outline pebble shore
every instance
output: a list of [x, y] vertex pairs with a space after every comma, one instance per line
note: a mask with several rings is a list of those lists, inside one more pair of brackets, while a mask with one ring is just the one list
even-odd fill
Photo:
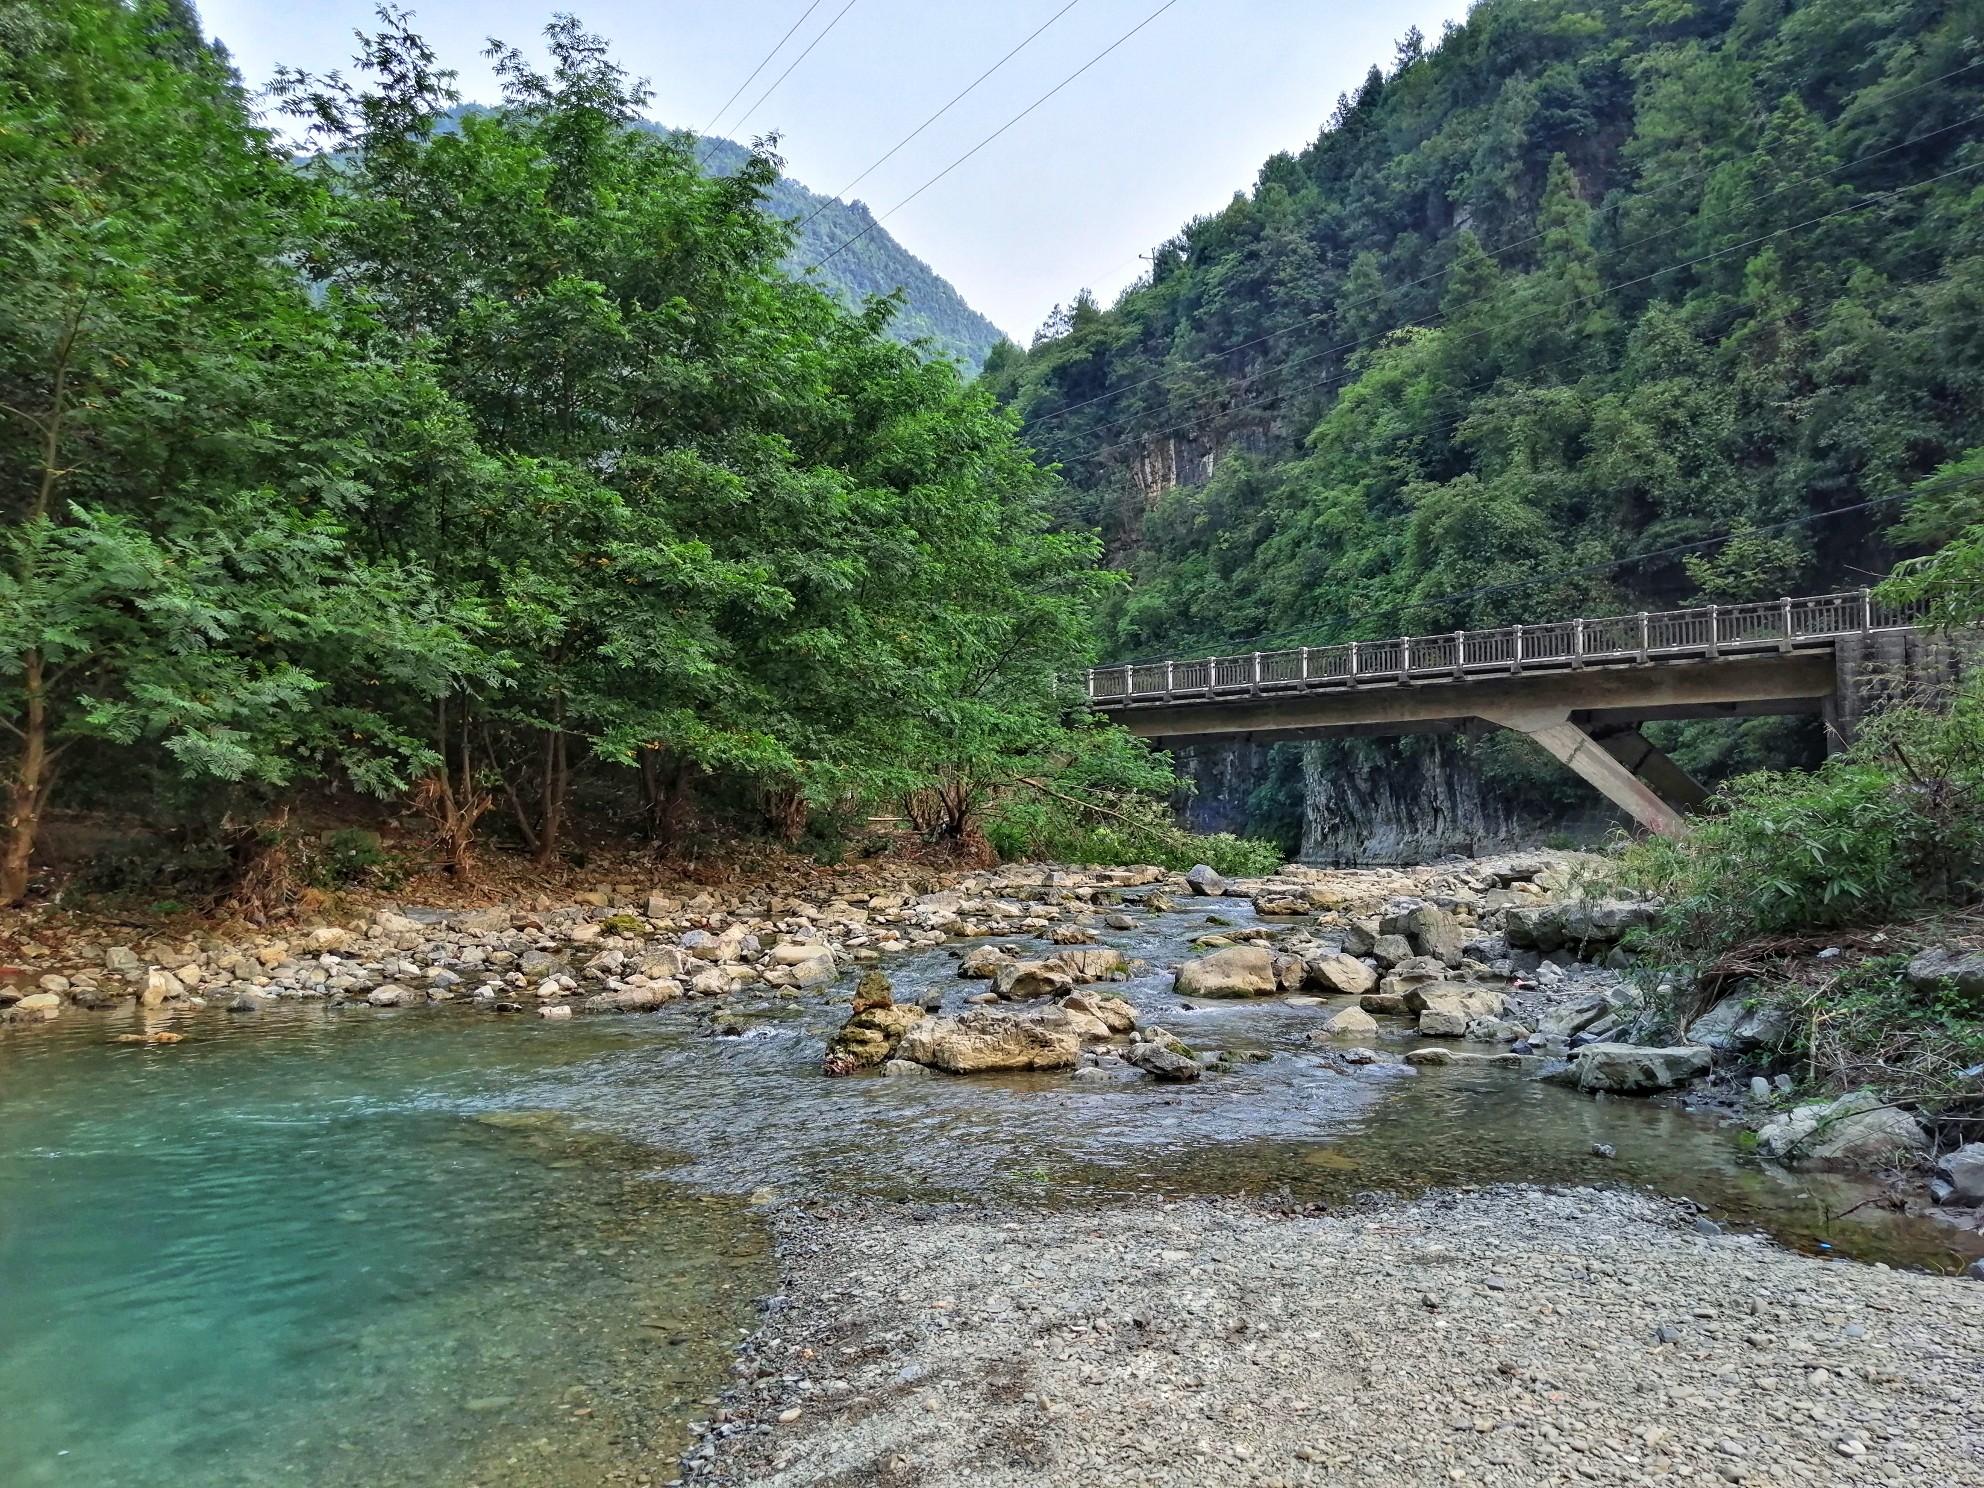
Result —
[[1085, 1211], [1008, 1213], [873, 1206], [858, 1211], [787, 1208], [778, 1216], [786, 1285], [735, 1366], [736, 1381], [678, 1471], [684, 1485], [784, 1488], [863, 1484], [948, 1488], [1376, 1484], [1740, 1483], [1749, 1485], [1872, 1484], [1971, 1488], [1984, 1482], [1984, 1284], [1797, 1255], [1756, 1236], [1719, 1233], [1686, 1205], [1619, 1191], [1508, 1188], [1380, 1202], [1315, 1217], [1289, 1217], [1240, 1201], [1192, 1201]]

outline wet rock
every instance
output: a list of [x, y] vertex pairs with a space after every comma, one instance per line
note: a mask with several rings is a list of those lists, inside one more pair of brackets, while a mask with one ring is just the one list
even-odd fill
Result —
[[1784, 1009], [1768, 1006], [1750, 1006], [1744, 997], [1734, 996], [1725, 999], [1689, 1025], [1687, 1033], [1692, 1042], [1708, 1046], [1723, 1054], [1742, 1055], [1760, 1051], [1775, 1051], [1785, 1043], [1793, 1031], [1792, 1017]]
[[1594, 1043], [1573, 1052], [1564, 1069], [1547, 1077], [1590, 1093], [1648, 1094], [1666, 1090], [1710, 1072], [1713, 1052], [1702, 1045], [1653, 1048], [1617, 1043]]
[[924, 1066], [911, 1061], [899, 1059], [890, 1059], [882, 1064], [882, 1072], [885, 1077], [894, 1078], [931, 1078], [931, 1071]]
[[1129, 1003], [1120, 997], [1105, 997], [1089, 993], [1075, 992], [1062, 1001], [1063, 1008], [1071, 1012], [1079, 1012], [1101, 1021], [1111, 1033], [1129, 1033], [1138, 1027], [1137, 1015]]
[[1951, 1192], [1945, 1203], [1963, 1206], [1984, 1205], [1984, 1142], [1972, 1142], [1964, 1145], [1940, 1159], [1937, 1166], [1938, 1173], [1949, 1186]]
[[921, 1007], [894, 1005], [887, 979], [874, 971], [863, 976], [855, 998], [853, 1014], [828, 1042], [825, 1059], [830, 1073], [880, 1065], [895, 1057], [906, 1035], [927, 1016]]
[[154, 967], [145, 973], [139, 995], [141, 1004], [146, 1007], [158, 1007], [170, 1000], [175, 1000], [186, 995], [186, 988], [176, 975], [159, 967]]
[[1399, 993], [1378, 992], [1366, 994], [1358, 999], [1361, 1011], [1378, 1016], [1401, 1016], [1407, 1013], [1404, 995]]
[[562, 1003], [556, 1003], [540, 1006], [537, 1011], [539, 1018], [553, 1020], [561, 1020], [570, 1019], [573, 1015], [573, 1010], [570, 1005]]
[[1002, 967], [995, 976], [992, 990], [1000, 999], [1008, 1001], [1025, 1001], [1039, 998], [1061, 996], [1072, 990], [1076, 981], [1067, 971], [1050, 961], [1030, 960], [1010, 963]]
[[228, 1011], [236, 1013], [256, 1013], [275, 1005], [277, 999], [271, 995], [257, 991], [245, 991], [235, 995], [227, 1004]]
[[1519, 1022], [1504, 1018], [1485, 1016], [1470, 1019], [1466, 1028], [1466, 1037], [1472, 1041], [1511, 1044], [1528, 1039], [1531, 1031]]
[[1065, 951], [1047, 960], [1046, 965], [1063, 971], [1078, 985], [1103, 981], [1119, 973], [1126, 972], [1128, 967], [1127, 959], [1119, 949], [1106, 947]]
[[1175, 975], [1174, 990], [1180, 996], [1223, 997], [1272, 996], [1278, 989], [1272, 953], [1263, 948], [1237, 945], [1182, 964]]
[[24, 1022], [53, 1020], [59, 1016], [61, 1009], [61, 998], [56, 992], [38, 991], [22, 997], [15, 1002], [10, 1010], [15, 1020]]
[[1272, 953], [1272, 967], [1278, 989], [1285, 992], [1298, 992], [1306, 982], [1308, 973], [1306, 963], [1301, 956], [1285, 953]]
[[366, 994], [366, 1001], [374, 1007], [392, 1007], [417, 1005], [425, 1001], [424, 994], [398, 984], [388, 983], [372, 990]]
[[989, 979], [995, 977], [999, 971], [1011, 963], [1012, 956], [1000, 947], [988, 944], [982, 944], [972, 948], [961, 958], [957, 972], [958, 977], [973, 979]]
[[1331, 1015], [1311, 1037], [1316, 1038], [1374, 1035], [1379, 1027], [1375, 1018], [1361, 1007], [1353, 1005], [1340, 1009]]
[[1375, 971], [1350, 954], [1340, 953], [1313, 958], [1305, 964], [1308, 984], [1338, 995], [1360, 996], [1375, 989], [1378, 984], [1378, 977]]
[[1224, 896], [1228, 891], [1228, 881], [1208, 865], [1200, 864], [1192, 868], [1185, 876], [1187, 885], [1195, 895], [1210, 897]]
[[896, 1057], [952, 1073], [1072, 1068], [1078, 1061], [1081, 1045], [1079, 1036], [1060, 1007], [1017, 1011], [974, 1009], [952, 1018], [929, 1018], [912, 1027], [897, 1046]]
[[1189, 1083], [1201, 1078], [1204, 1069], [1190, 1048], [1161, 1029], [1152, 1029], [1146, 1034], [1135, 1037], [1124, 1057], [1134, 1066], [1162, 1082]]
[[1758, 1149], [1769, 1156], [1821, 1167], [1848, 1169], [1914, 1159], [1926, 1151], [1929, 1140], [1917, 1120], [1908, 1113], [1887, 1105], [1871, 1092], [1860, 1091], [1843, 1096], [1834, 1101], [1805, 1103], [1767, 1122], [1758, 1132]]
[[642, 986], [630, 986], [606, 991], [587, 998], [580, 1006], [588, 1014], [622, 1014], [648, 1011], [682, 996], [681, 984], [669, 979]]

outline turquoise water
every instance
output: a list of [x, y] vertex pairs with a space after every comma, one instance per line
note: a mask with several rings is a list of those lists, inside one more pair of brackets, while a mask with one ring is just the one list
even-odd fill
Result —
[[242, 1028], [219, 1022], [176, 1046], [109, 1046], [100, 1021], [8, 1041], [0, 1061], [0, 1484], [150, 1485], [571, 1484], [666, 1466], [680, 1449], [679, 1424], [713, 1386], [768, 1277], [762, 1231], [736, 1202], [657, 1181], [651, 1155], [548, 1118], [498, 1111], [506, 1091], [596, 1055], [597, 1031], [315, 1014]]
[[[1113, 939], [1152, 964], [1123, 988], [1142, 1010], [1200, 1047], [1273, 1056], [1194, 1086], [1072, 1084], [1063, 1076], [826, 1080], [817, 1068], [824, 1039], [846, 1014], [827, 997], [680, 1006], [640, 1017], [549, 1022], [451, 1009], [387, 1011], [306, 1006], [244, 1017], [211, 1010], [180, 1019], [178, 1045], [118, 1045], [135, 1015], [67, 1013], [55, 1024], [0, 1032], [0, 1488], [373, 1488], [573, 1488], [671, 1479], [688, 1420], [721, 1382], [733, 1343], [777, 1284], [755, 1197], [1090, 1203], [1146, 1193], [1281, 1193], [1299, 1202], [1354, 1203], [1361, 1192], [1504, 1181], [1630, 1184], [1694, 1198], [1727, 1222], [1759, 1227], [1805, 1249], [1951, 1270], [1966, 1259], [1947, 1231], [1884, 1211], [1867, 1185], [1762, 1165], [1713, 1123], [1665, 1105], [1595, 1100], [1502, 1071], [1337, 1066], [1303, 1038], [1322, 1014], [1274, 1003], [1179, 1008], [1163, 968], [1204, 920], [1180, 913]], [[934, 951], [890, 963], [900, 996], [940, 990], [950, 1006], [977, 989]]]

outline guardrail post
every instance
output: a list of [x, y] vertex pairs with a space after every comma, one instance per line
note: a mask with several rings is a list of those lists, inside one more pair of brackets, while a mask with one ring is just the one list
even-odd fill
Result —
[[1572, 664], [1574, 669], [1582, 668], [1586, 648], [1585, 639], [1585, 622], [1583, 618], [1578, 618], [1573, 623], [1573, 641]]
[[1861, 616], [1860, 630], [1863, 635], [1871, 632], [1872, 624], [1871, 590], [1863, 588], [1859, 593]]
[[1360, 642], [1352, 641], [1349, 645], [1349, 685], [1354, 688], [1357, 686], [1359, 674], [1361, 669], [1360, 648]]
[[1453, 674], [1456, 681], [1464, 680], [1467, 638], [1468, 632], [1458, 629], [1454, 634], [1454, 663]]
[[1789, 596], [1781, 597], [1781, 620], [1783, 631], [1780, 647], [1781, 652], [1789, 653], [1792, 648], [1792, 601]]
[[1719, 656], [1719, 606], [1711, 604], [1708, 608], [1708, 619], [1709, 633], [1706, 654], [1712, 658]]
[[1262, 652], [1257, 651], [1251, 654], [1251, 676], [1250, 691], [1258, 694], [1262, 678], [1261, 674]]
[[1310, 680], [1310, 669], [1309, 665], [1310, 647], [1304, 646], [1300, 648], [1300, 667], [1299, 680], [1303, 682]]
[[1638, 628], [1638, 659], [1641, 664], [1647, 663], [1649, 658], [1649, 617], [1647, 612], [1643, 610], [1637, 614]]
[[1409, 681], [1412, 669], [1411, 637], [1407, 636], [1400, 639], [1401, 655], [1401, 662], [1400, 675], [1402, 680]]
[[1168, 659], [1165, 664], [1164, 690], [1167, 701], [1172, 699], [1175, 687], [1175, 662]]
[[1087, 668], [1085, 674], [1085, 693], [1092, 701], [1095, 696], [1095, 668]]
[[1520, 624], [1515, 624], [1513, 628], [1513, 657], [1511, 665], [1511, 672], [1519, 674], [1522, 670], [1524, 635], [1524, 627]]

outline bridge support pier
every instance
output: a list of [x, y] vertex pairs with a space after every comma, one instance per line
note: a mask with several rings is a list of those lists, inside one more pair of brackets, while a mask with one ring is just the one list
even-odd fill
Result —
[[1481, 715], [1491, 722], [1524, 734], [1535, 741], [1649, 830], [1669, 837], [1683, 831], [1684, 816], [1603, 745], [1570, 720], [1568, 710], [1544, 709]]
[[1645, 738], [1637, 727], [1615, 726], [1609, 729], [1599, 726], [1588, 730], [1604, 749], [1676, 809], [1686, 813], [1701, 810], [1710, 794], [1670, 757]]

